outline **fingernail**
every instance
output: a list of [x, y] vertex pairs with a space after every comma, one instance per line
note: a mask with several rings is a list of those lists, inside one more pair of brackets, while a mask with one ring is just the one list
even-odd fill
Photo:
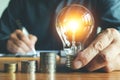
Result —
[[80, 61], [75, 61], [74, 64], [74, 68], [77, 69], [81, 68], [82, 66], [82, 62]]

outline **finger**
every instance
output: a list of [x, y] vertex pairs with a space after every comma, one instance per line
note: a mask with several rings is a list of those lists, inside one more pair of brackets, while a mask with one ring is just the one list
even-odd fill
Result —
[[[25, 43], [29, 48], [29, 52], [34, 46], [35, 42], [30, 40], [31, 38], [32, 37], [28, 37], [32, 35], [26, 35], [20, 30], [16, 30], [16, 34], [19, 38], [19, 39]], [[35, 39], [33, 38], [32, 38], [33, 41]]]
[[73, 60], [73, 65], [74, 69], [78, 69], [84, 66], [90, 62], [98, 53], [104, 49], [109, 45], [110, 45], [113, 40], [114, 40], [115, 34], [113, 34], [114, 29], [113, 31], [113, 29], [108, 29], [102, 32], [102, 33], [98, 35], [96, 39], [90, 44], [91, 45], [87, 47], [89, 48], [87, 48], [81, 52], [79, 53], [78, 54], [74, 61]]
[[31, 49], [21, 40], [19, 40], [16, 34], [17, 33], [13, 33], [12, 35], [11, 33], [10, 40], [11, 42], [12, 40], [12, 44], [17, 46], [18, 47], [19, 47], [25, 51], [23, 52], [27, 52]]
[[113, 60], [107, 65], [103, 68], [101, 69], [106, 72], [110, 72], [118, 70], [120, 70], [120, 52], [118, 56], [115, 56], [117, 57]]
[[24, 53], [24, 50], [19, 47], [18, 46], [14, 44], [15, 43], [10, 40], [8, 40], [7, 48], [9, 52], [14, 53], [21, 52], [19, 53]]
[[10, 35], [10, 39], [9, 40], [13, 41], [16, 45], [20, 43], [17, 42], [19, 42], [19, 38], [17, 36], [15, 32]]
[[15, 32], [10, 35], [10, 39], [14, 41], [16, 43], [18, 43], [19, 40], [21, 40], [27, 44], [29, 42], [30, 42], [27, 36], [23, 34], [24, 33], [20, 30], [16, 30]]
[[120, 48], [119, 44], [120, 46], [120, 44], [117, 43], [119, 42], [113, 41], [113, 43], [112, 43], [106, 48], [97, 55], [88, 65], [89, 66], [87, 66], [89, 71], [93, 71], [99, 69], [108, 65], [114, 60], [116, 60], [116, 58], [119, 54], [120, 52], [119, 48]]
[[24, 42], [20, 40], [19, 42], [18, 40], [19, 45], [17, 46], [22, 49], [24, 52], [25, 53], [30, 51], [30, 49]]
[[37, 37], [31, 34], [30, 33], [29, 38], [31, 42], [31, 45], [29, 46], [31, 51], [35, 53], [36, 53], [35, 50], [35, 44], [37, 40]]
[[113, 59], [117, 59], [115, 58], [119, 55], [120, 51], [119, 49], [120, 47], [120, 40], [119, 42], [115, 40], [111, 43], [111, 44], [102, 51], [100, 53], [101, 57], [102, 55], [104, 60], [105, 59], [106, 62], [109, 62], [115, 60]]
[[22, 42], [21, 41], [21, 45], [17, 46], [19, 45], [14, 44], [14, 42], [10, 40], [8, 40], [8, 43], [7, 48], [10, 52], [15, 53], [25, 53], [29, 51], [30, 51], [29, 47], [28, 47]]
[[102, 71], [106, 72], [110, 72], [114, 71], [113, 66], [114, 65], [110, 64], [106, 66], [101, 69]]
[[30, 33], [29, 38], [33, 45], [35, 45], [36, 41], [37, 41], [37, 37], [31, 34]]
[[30, 46], [31, 44], [31, 42], [29, 38], [28, 39], [28, 35], [26, 35], [20, 30], [16, 30], [15, 33], [17, 37], [18, 39], [19, 37], [19, 40], [23, 41], [26, 45]]
[[119, 54], [116, 58], [116, 61], [112, 63], [115, 63], [112, 65], [116, 65], [113, 67], [113, 70], [120, 70], [120, 52]]
[[93, 60], [88, 63], [85, 67], [88, 71], [94, 71], [102, 68], [106, 66], [104, 65], [108, 64], [106, 62], [101, 55], [97, 55]]

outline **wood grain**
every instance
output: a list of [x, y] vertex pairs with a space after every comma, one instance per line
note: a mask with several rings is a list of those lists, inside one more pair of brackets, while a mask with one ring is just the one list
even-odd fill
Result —
[[[0, 80], [120, 80], [120, 71], [117, 71], [109, 73], [93, 72], [88, 72], [72, 71], [68, 71], [66, 67], [64, 66], [66, 65], [61, 65], [60, 63], [58, 67], [57, 65], [57, 69], [58, 69], [56, 73], [54, 74], [42, 73], [38, 72], [30, 74], [31, 73], [22, 73], [19, 71], [15, 73], [5, 73], [4, 71], [0, 71]], [[9, 58], [0, 58], [0, 62], [2, 62], [0, 65], [0, 69], [2, 69], [5, 67], [1, 65], [3, 62], [8, 61], [19, 61], [19, 62], [23, 60], [39, 60], [39, 58], [33, 58], [35, 59], [31, 58], [12, 58], [12, 60], [9, 56]], [[63, 58], [62, 62], [66, 61], [64, 59]]]

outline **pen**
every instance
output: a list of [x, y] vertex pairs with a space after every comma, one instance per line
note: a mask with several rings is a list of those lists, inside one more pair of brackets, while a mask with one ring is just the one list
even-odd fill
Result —
[[[26, 28], [25, 27], [21, 27], [22, 32], [27, 36], [29, 35], [29, 34]], [[34, 47], [31, 48], [34, 55], [35, 53], [36, 55], [36, 51]]]
[[[21, 21], [19, 19], [15, 21], [17, 22], [16, 23], [18, 27], [18, 29], [21, 29], [23, 33], [27, 36], [29, 35], [29, 33], [26, 28], [22, 25]], [[31, 48], [33, 55], [37, 55], [36, 51], [34, 47]], [[18, 52], [18, 54], [19, 54], [19, 53]], [[27, 54], [28, 54], [28, 53], [27, 52]], [[31, 55], [31, 54], [30, 53], [30, 55]]]

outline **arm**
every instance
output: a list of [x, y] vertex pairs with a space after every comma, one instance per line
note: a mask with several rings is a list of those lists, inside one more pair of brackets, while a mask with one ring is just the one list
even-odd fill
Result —
[[17, 29], [16, 20], [19, 19], [19, 15], [22, 13], [20, 13], [22, 9], [22, 0], [11, 0], [8, 7], [7, 7], [2, 16], [0, 20], [0, 52], [6, 52], [7, 51], [6, 46], [7, 41], [11, 33], [16, 29]]
[[118, 0], [101, 0], [97, 3], [103, 7], [99, 8], [98, 6], [98, 10], [101, 10], [97, 13], [100, 13], [99, 22], [99, 26], [103, 27], [101, 28], [103, 29], [107, 29], [103, 31], [96, 37], [96, 38], [87, 48], [80, 52], [78, 54], [73, 63], [73, 65], [75, 69], [80, 69], [78, 68], [84, 67], [88, 70], [90, 71], [94, 71], [99, 69], [103, 69], [104, 71], [109, 72], [116, 70], [120, 70], [120, 62], [119, 64], [120, 56], [120, 49], [119, 51], [120, 45], [120, 33], [117, 31], [120, 30], [120, 13], [119, 15], [120, 10], [119, 5], [120, 7], [120, 1]]

